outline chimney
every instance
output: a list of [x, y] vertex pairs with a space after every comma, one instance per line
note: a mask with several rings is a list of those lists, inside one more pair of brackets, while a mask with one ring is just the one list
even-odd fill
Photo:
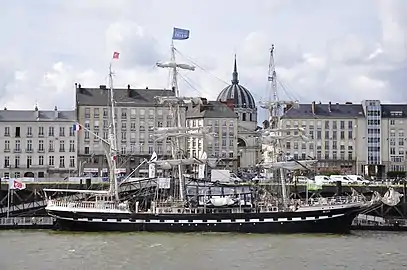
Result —
[[331, 101], [329, 101], [328, 106], [328, 111], [331, 112], [332, 112], [332, 110], [331, 106], [331, 104], [332, 106]]
[[7, 110], [7, 107], [4, 107], [4, 110]]
[[145, 89], [148, 90], [149, 88], [147, 85]]
[[173, 86], [171, 90], [173, 90], [171, 91], [175, 93], [175, 87]]
[[311, 106], [312, 114], [315, 115], [316, 113], [316, 103], [317, 102], [313, 101]]
[[130, 84], [127, 85], [127, 86], [128, 91], [129, 90], [131, 89]]
[[54, 118], [57, 119], [59, 115], [59, 113], [56, 105], [54, 108]]
[[283, 110], [284, 112], [285, 113], [293, 107], [293, 105], [291, 104], [287, 104], [284, 108]]
[[268, 120], [264, 120], [262, 123], [263, 125], [263, 129], [266, 129], [270, 127], [270, 124]]
[[234, 110], [234, 99], [229, 99], [223, 102], [223, 101], [220, 102], [227, 105], [227, 107], [228, 107], [232, 110]]
[[75, 83], [75, 86], [76, 90], [79, 90], [79, 93], [83, 94], [83, 89], [81, 88], [81, 84], [79, 83], [80, 84]]
[[200, 112], [204, 111], [208, 109], [208, 106], [203, 106], [203, 104], [199, 104], [196, 106], [199, 106], [199, 110]]
[[99, 88], [102, 89], [106, 89], [106, 85], [100, 85]]
[[39, 119], [39, 112], [37, 104], [35, 107], [35, 116], [38, 121]]
[[128, 97], [132, 97], [132, 88], [131, 90], [129, 86], [131, 85], [128, 85], [127, 91], [127, 95]]

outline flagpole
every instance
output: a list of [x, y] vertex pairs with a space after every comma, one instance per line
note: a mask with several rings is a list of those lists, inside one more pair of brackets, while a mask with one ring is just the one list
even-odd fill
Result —
[[10, 214], [10, 204], [11, 200], [10, 197], [11, 193], [10, 184], [10, 180], [9, 178], [8, 185], [8, 194], [7, 209], [7, 218], [9, 218]]
[[308, 186], [309, 184], [307, 179], [306, 188], [306, 205], [308, 205], [308, 198], [309, 194], [308, 196], [309, 189]]
[[175, 92], [176, 96], [179, 97], [179, 93], [177, 77], [178, 74], [176, 73], [178, 72], [176, 64], [175, 53], [174, 40], [172, 37], [171, 42], [171, 60], [173, 63], [174, 64], [172, 78], [172, 87]]

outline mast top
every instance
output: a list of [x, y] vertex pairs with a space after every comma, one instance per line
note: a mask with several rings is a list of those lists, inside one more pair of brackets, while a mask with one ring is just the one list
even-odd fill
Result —
[[235, 53], [234, 58], [234, 70], [232, 74], [232, 85], [237, 85], [239, 82], [238, 78], [237, 63], [237, 58]]

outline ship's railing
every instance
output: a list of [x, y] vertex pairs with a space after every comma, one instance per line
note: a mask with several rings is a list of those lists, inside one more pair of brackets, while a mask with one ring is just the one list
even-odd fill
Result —
[[294, 204], [296, 203], [300, 205], [322, 206], [327, 205], [336, 205], [349, 204], [356, 203], [365, 202], [365, 197], [361, 196], [363, 195], [359, 195], [357, 196], [343, 196], [335, 197], [317, 198], [313, 198], [306, 200], [296, 200], [292, 199], [290, 204]]
[[26, 225], [52, 225], [54, 221], [52, 217], [10, 217], [8, 218], [0, 218], [0, 226], [19, 225], [23, 226]]
[[128, 204], [126, 203], [120, 203], [118, 204], [114, 202], [98, 201], [90, 201], [74, 202], [55, 200], [49, 200], [47, 206], [50, 207], [54, 206], [59, 207], [69, 208], [82, 209], [94, 209], [113, 210], [124, 211], [128, 211]]

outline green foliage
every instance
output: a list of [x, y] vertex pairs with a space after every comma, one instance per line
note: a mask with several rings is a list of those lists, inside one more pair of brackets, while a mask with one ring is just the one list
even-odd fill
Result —
[[387, 177], [390, 178], [402, 178], [406, 177], [406, 171], [388, 171], [387, 173]]

